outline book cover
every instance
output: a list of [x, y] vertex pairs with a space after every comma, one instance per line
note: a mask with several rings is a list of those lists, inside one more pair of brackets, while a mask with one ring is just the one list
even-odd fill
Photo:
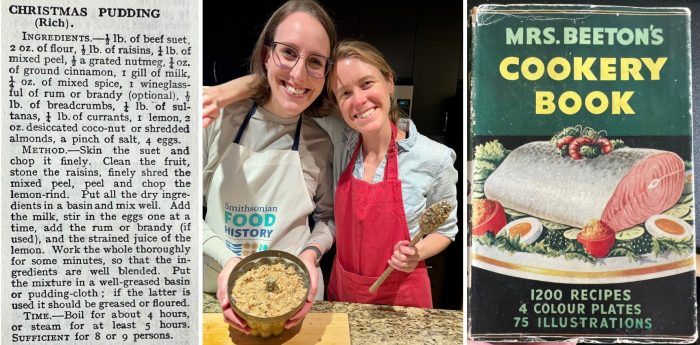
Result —
[[692, 343], [697, 339], [694, 209], [692, 156], [690, 34], [690, 12], [683, 8], [651, 8], [569, 5], [481, 5], [472, 12], [471, 105], [472, 163], [469, 334], [476, 341], [527, 341], [576, 339], [580, 341]]

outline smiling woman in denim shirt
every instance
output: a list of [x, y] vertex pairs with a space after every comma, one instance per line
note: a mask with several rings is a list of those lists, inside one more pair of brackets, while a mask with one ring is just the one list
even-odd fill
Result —
[[[456, 156], [454, 151], [420, 134], [411, 120], [400, 120], [398, 107], [394, 96], [394, 73], [379, 51], [367, 43], [358, 41], [348, 41], [340, 43], [334, 55], [334, 66], [326, 86], [329, 95], [337, 102], [342, 118], [349, 128], [343, 129], [340, 141], [334, 130], [337, 126], [326, 128], [336, 145], [342, 141], [341, 164], [333, 170], [344, 169], [337, 178], [334, 212], [336, 227], [336, 242], [337, 252], [327, 292], [330, 300], [423, 307], [432, 307], [430, 284], [424, 260], [441, 252], [453, 241], [457, 230], [456, 207], [445, 224], [413, 246], [409, 246], [410, 239], [419, 232], [419, 217], [426, 207], [441, 200], [447, 200], [456, 205], [457, 172], [453, 166]], [[388, 264], [395, 270], [374, 295], [367, 290]]]
[[[371, 45], [358, 41], [347, 41], [340, 44], [334, 55], [334, 64], [326, 86], [328, 93], [337, 103], [341, 115], [316, 120], [329, 134], [334, 145], [335, 216], [337, 249], [328, 290], [328, 299], [337, 301], [422, 307], [432, 307], [430, 284], [424, 260], [441, 252], [453, 241], [458, 231], [455, 206], [445, 224], [413, 246], [409, 246], [409, 240], [419, 232], [419, 217], [425, 209], [438, 201], [447, 200], [456, 205], [456, 184], [458, 175], [453, 165], [456, 158], [454, 151], [421, 135], [409, 119], [400, 119], [394, 93], [394, 73], [381, 54]], [[216, 108], [246, 95], [244, 78], [204, 90], [213, 102], [205, 105], [205, 116], [216, 116]], [[388, 265], [395, 269], [374, 295], [367, 290]]]

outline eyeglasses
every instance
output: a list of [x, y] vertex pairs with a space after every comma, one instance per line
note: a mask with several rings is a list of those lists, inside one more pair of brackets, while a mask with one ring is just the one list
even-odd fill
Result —
[[[273, 60], [278, 67], [285, 69], [293, 69], [301, 57], [297, 49], [289, 45], [274, 41], [269, 44], [274, 53], [273, 56]], [[323, 79], [328, 73], [332, 64], [332, 60], [330, 58], [316, 54], [310, 54], [304, 57], [307, 74], [311, 77], [319, 79]]]

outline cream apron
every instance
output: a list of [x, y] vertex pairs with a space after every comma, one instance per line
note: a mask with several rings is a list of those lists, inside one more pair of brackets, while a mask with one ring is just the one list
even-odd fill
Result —
[[[207, 197], [207, 213], [205, 220], [211, 228], [224, 242], [226, 246], [234, 255], [244, 257], [255, 252], [271, 249], [282, 250], [298, 256], [310, 237], [308, 217], [314, 210], [315, 206], [306, 186], [298, 149], [301, 127], [301, 115], [297, 124], [293, 147], [289, 150], [270, 150], [255, 152], [239, 144], [241, 138], [258, 105], [254, 105], [249, 111], [233, 142], [225, 151], [217, 168], [213, 173]], [[221, 267], [211, 267], [211, 261], [204, 257], [204, 291], [216, 291], [217, 277]], [[323, 282], [322, 277], [319, 281], [319, 293], [323, 295]]]

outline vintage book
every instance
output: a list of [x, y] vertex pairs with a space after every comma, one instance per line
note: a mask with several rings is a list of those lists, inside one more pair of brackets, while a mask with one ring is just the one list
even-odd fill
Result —
[[526, 341], [575, 339], [579, 341], [693, 343], [697, 337], [691, 107], [690, 12], [683, 8], [653, 8], [569, 5], [483, 5], [472, 11], [471, 82], [470, 122], [473, 139], [470, 275], [469, 336], [479, 341]]

